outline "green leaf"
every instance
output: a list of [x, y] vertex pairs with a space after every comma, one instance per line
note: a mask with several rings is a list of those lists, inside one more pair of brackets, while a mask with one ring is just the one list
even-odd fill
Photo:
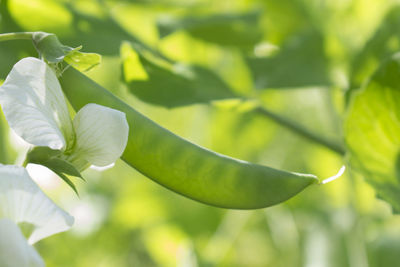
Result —
[[383, 64], [361, 91], [358, 92], [351, 103], [345, 122], [345, 139], [348, 147], [351, 163], [354, 168], [362, 173], [367, 181], [376, 189], [378, 196], [391, 204], [396, 212], [400, 212], [400, 190], [399, 169], [400, 135], [400, 54], [396, 54], [389, 60]]
[[53, 34], [42, 32], [35, 32], [32, 37], [33, 43], [39, 54], [43, 58], [48, 62], [55, 64], [64, 61], [81, 71], [86, 71], [92, 68], [97, 65], [101, 63], [101, 55], [94, 53], [85, 53], [78, 51], [83, 47], [81, 46], [74, 48], [64, 45], [60, 42], [55, 34]]
[[205, 16], [189, 16], [181, 18], [176, 18], [169, 16], [164, 16], [159, 19], [157, 23], [160, 37], [163, 38], [171, 34], [176, 31], [183, 30], [187, 32], [194, 37], [205, 41], [221, 45], [243, 47], [249, 47], [253, 46], [260, 41], [262, 37], [262, 33], [258, 25], [261, 12], [256, 11], [240, 14], [217, 14]]
[[378, 68], [379, 64], [390, 57], [394, 53], [400, 49], [400, 7], [395, 7], [389, 11], [371, 38], [366, 42], [364, 46], [355, 57], [352, 61], [351, 66], [351, 89], [356, 89]]
[[85, 50], [105, 55], [118, 55], [122, 41], [127, 41], [138, 44], [146, 49], [153, 51], [153, 49], [146, 45], [137, 37], [123, 28], [111, 15], [105, 13], [101, 17], [97, 17], [81, 10], [80, 10], [74, 5], [66, 2], [65, 7], [71, 15], [71, 19], [73, 22], [71, 26], [71, 31], [75, 34], [68, 35], [63, 38], [59, 38], [65, 43], [70, 44], [84, 44]]
[[291, 38], [285, 42], [279, 52], [271, 56], [263, 57], [248, 57], [247, 62], [251, 71], [256, 88], [260, 89], [269, 88], [302, 87], [328, 85], [329, 83], [327, 67], [327, 59], [324, 50], [324, 41], [322, 36], [316, 31], [307, 31]]
[[[131, 51], [124, 61], [123, 65], [124, 71], [124, 78], [130, 91], [140, 99], [146, 102], [171, 108], [198, 103], [208, 103], [210, 101], [237, 97], [228, 85], [218, 76], [213, 72], [201, 66], [193, 65], [187, 65], [169, 62], [160, 57], [146, 52], [141, 49], [136, 49], [137, 54]], [[129, 80], [130, 72], [135, 72], [136, 70], [140, 71], [142, 75]], [[122, 53], [126, 53], [128, 48], [124, 45]], [[134, 63], [136, 68], [129, 65]]]

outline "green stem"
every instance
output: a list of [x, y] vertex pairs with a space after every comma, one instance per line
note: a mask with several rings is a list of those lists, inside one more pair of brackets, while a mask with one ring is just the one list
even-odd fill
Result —
[[6, 33], [0, 34], [0, 43], [1, 41], [18, 40], [31, 40], [32, 38], [33, 32], [15, 32], [13, 33]]
[[263, 107], [258, 107], [254, 109], [254, 113], [255, 112], [265, 116], [269, 118], [280, 125], [287, 128], [292, 131], [306, 138], [311, 141], [323, 146], [340, 155], [344, 155], [345, 151], [342, 145], [332, 140], [329, 140], [316, 134], [298, 123], [287, 118], [277, 114]]

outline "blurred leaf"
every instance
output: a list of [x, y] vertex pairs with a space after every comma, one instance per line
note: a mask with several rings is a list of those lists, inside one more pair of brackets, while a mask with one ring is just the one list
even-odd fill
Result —
[[351, 71], [350, 75], [351, 83], [351, 89], [356, 89], [376, 70], [380, 63], [387, 59], [392, 54], [400, 49], [400, 7], [395, 7], [389, 11], [381, 23], [381, 24], [372, 36], [366, 43], [360, 52], [356, 55], [351, 64]]
[[370, 245], [369, 243], [368, 250], [369, 266], [372, 267], [393, 266], [393, 264], [397, 262], [399, 258], [400, 246], [399, 239], [400, 237], [398, 233], [386, 233], [383, 235], [378, 236]]
[[[124, 73], [124, 78], [130, 91], [140, 99], [146, 102], [170, 108], [198, 103], [207, 103], [214, 100], [232, 98], [236, 97], [229, 87], [221, 78], [211, 71], [201, 66], [167, 62], [163, 59], [140, 49], [136, 48], [136, 53], [129, 52], [129, 48], [125, 46], [122, 52], [128, 54], [123, 64], [123, 68], [134, 72], [137, 70], [140, 75], [133, 76], [133, 80], [128, 80], [129, 73]], [[129, 67], [129, 64], [134, 64], [136, 68]], [[143, 68], [138, 69], [138, 66]]]
[[32, 0], [28, 2], [21, 0], [8, 0], [9, 11], [11, 16], [18, 26], [26, 31], [34, 32], [37, 31], [52, 32], [56, 33], [71, 34], [71, 29], [70, 25], [71, 21], [71, 16], [66, 9], [62, 1], [42, 0]]
[[21, 31], [21, 29], [17, 23], [14, 20], [10, 14], [9, 9], [9, 0], [1, 0], [0, 3], [0, 10], [1, 18], [0, 25], [2, 32], [12, 31], [14, 32]]
[[263, 23], [267, 29], [266, 33], [269, 41], [273, 42], [275, 44], [280, 45], [289, 38], [297, 33], [315, 26], [311, 14], [312, 10], [311, 6], [314, 1], [292, 0], [263, 0], [261, 2], [267, 13], [263, 18]]
[[392, 205], [395, 212], [400, 212], [400, 183], [398, 170], [400, 145], [400, 54], [396, 54], [389, 61], [385, 62], [373, 76], [369, 82], [354, 98], [350, 106], [348, 114], [345, 123], [345, 138], [350, 154], [350, 159], [352, 166], [362, 173], [367, 181], [375, 188], [379, 197], [387, 201]]
[[248, 47], [253, 46], [261, 40], [262, 36], [262, 32], [258, 26], [261, 13], [262, 12], [255, 11], [239, 14], [217, 14], [205, 16], [189, 16], [181, 18], [177, 18], [169, 16], [165, 16], [160, 18], [157, 23], [160, 37], [163, 38], [177, 31], [184, 30], [194, 37], [205, 41], [225, 46]]
[[256, 89], [271, 88], [317, 86], [329, 85], [327, 59], [324, 50], [324, 41], [322, 35], [315, 31], [307, 31], [291, 38], [286, 41], [278, 53], [268, 57], [248, 57], [247, 61], [253, 77]]
[[[20, 40], [17, 41], [2, 42], [0, 46], [0, 56], [1, 60], [0, 69], [0, 78], [6, 79], [5, 78], [11, 69], [11, 68], [20, 58], [21, 53], [24, 53], [32, 55], [35, 54], [35, 49], [30, 42], [28, 42], [25, 40]], [[8, 5], [9, 7], [9, 0], [0, 0], [0, 33], [13, 32], [19, 32], [24, 31], [15, 21], [9, 12]]]
[[[129, 32], [118, 23], [113, 17], [108, 7], [101, 1], [93, 1], [93, 5], [100, 10], [100, 14], [93, 15], [84, 8], [80, 8], [80, 4], [86, 1], [62, 1], [40, 0], [35, 0], [28, 3], [21, 1], [12, 1], [10, 5], [14, 14], [10, 15], [4, 18], [10, 18], [10, 22], [1, 29], [6, 32], [19, 31], [43, 31], [56, 33], [61, 43], [74, 47], [82, 45], [85, 51], [89, 51], [103, 55], [118, 55], [121, 42], [124, 40], [137, 43], [148, 49], [152, 49], [143, 43], [133, 34]], [[0, 11], [7, 10], [7, 4], [2, 4], [4, 0], [0, 1]]]
[[72, 4], [68, 3], [64, 5], [71, 14], [73, 18], [72, 23], [72, 27], [74, 34], [66, 36], [59, 35], [61, 40], [65, 43], [69, 44], [82, 45], [84, 46], [85, 50], [105, 55], [118, 55], [120, 47], [122, 41], [130, 41], [145, 49], [149, 50], [156, 53], [153, 49], [145, 44], [131, 33], [128, 32], [115, 21], [111, 15], [107, 14], [103, 17], [98, 17], [86, 14], [76, 8]]

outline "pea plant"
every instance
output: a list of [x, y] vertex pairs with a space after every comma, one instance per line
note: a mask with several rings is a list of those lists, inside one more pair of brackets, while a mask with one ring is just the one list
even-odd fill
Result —
[[[381, 55], [373, 49], [382, 38], [377, 34], [359, 54], [351, 68], [350, 89], [346, 92], [345, 114], [340, 122], [344, 129], [343, 140], [336, 141], [315, 133], [295, 121], [274, 113], [249, 96], [233, 90], [213, 72], [202, 66], [185, 64], [172, 60], [158, 51], [138, 40], [121, 44], [122, 66], [122, 80], [130, 91], [143, 102], [170, 108], [222, 100], [236, 99], [248, 105], [247, 109], [266, 117], [308, 140], [338, 155], [346, 163], [335, 176], [325, 179], [314, 175], [282, 170], [238, 159], [204, 148], [169, 131], [139, 112], [133, 107], [84, 74], [101, 63], [101, 56], [97, 53], [83, 53], [80, 46], [74, 48], [60, 42], [55, 34], [43, 32], [10, 32], [0, 34], [0, 43], [11, 43], [21, 40], [30, 41], [36, 52], [19, 58], [8, 67], [12, 69], [0, 87], [0, 105], [10, 128], [31, 146], [22, 165], [0, 165], [0, 266], [45, 266], [44, 261], [32, 245], [49, 236], [72, 228], [74, 218], [49, 199], [30, 177], [25, 168], [30, 163], [46, 166], [79, 194], [71, 176], [85, 180], [83, 172], [91, 166], [109, 166], [120, 158], [131, 167], [173, 192], [202, 203], [221, 208], [246, 210], [266, 208], [287, 201], [309, 187], [317, 188], [341, 176], [347, 167], [352, 172], [362, 175], [380, 197], [392, 206], [394, 214], [400, 211], [400, 153], [400, 54], [392, 53], [379, 63], [372, 72], [364, 58]], [[283, 87], [326, 84], [328, 77], [323, 71], [324, 57], [318, 57], [321, 47], [317, 45], [321, 37], [314, 32], [305, 32], [297, 46], [282, 47], [282, 57], [291, 57], [298, 61], [289, 66], [277, 66], [283, 61], [279, 53], [265, 60], [264, 54], [275, 54], [273, 46], [266, 44], [257, 45], [254, 53], [262, 56], [246, 58], [252, 72], [256, 87]], [[240, 27], [232, 28], [227, 26], [238, 20], [250, 27], [258, 15], [256, 11], [236, 17], [217, 15], [207, 18], [163, 18], [157, 21], [161, 39], [179, 31], [185, 31], [192, 36], [223, 46], [236, 45], [244, 49], [260, 42], [258, 31], [240, 31]], [[303, 64], [308, 60], [308, 65], [290, 77], [286, 78], [293, 65]], [[304, 46], [318, 56], [311, 59], [296, 52], [304, 50]], [[245, 36], [241, 41], [223, 37], [226, 31], [233, 31], [232, 36]], [[210, 22], [217, 22], [217, 35], [203, 34], [216, 26]]]
[[[15, 64], [0, 89], [0, 102], [5, 116], [11, 128], [26, 141], [35, 146], [27, 153], [24, 165], [35, 163], [45, 166], [54, 172], [78, 193], [76, 188], [67, 175], [83, 178], [81, 172], [91, 165], [104, 166], [111, 164], [124, 153], [123, 159], [130, 165], [157, 182], [176, 192], [196, 200], [219, 207], [239, 209], [250, 209], [267, 207], [282, 202], [295, 195], [309, 185], [317, 183], [318, 179], [312, 175], [287, 172], [228, 157], [205, 149], [189, 142], [169, 132], [142, 115], [76, 70], [68, 70], [60, 66], [64, 60], [79, 67], [97, 63], [92, 54], [85, 54], [61, 44], [55, 35], [41, 32], [32, 33], [12, 33], [0, 35], [5, 40], [31, 37], [41, 59], [30, 57], [23, 58]], [[12, 249], [14, 257], [6, 257], [10, 267], [18, 261], [23, 266], [42, 266], [43, 262], [34, 250], [23, 241], [22, 234], [16, 225], [22, 223], [21, 230], [30, 229], [28, 241], [32, 244], [45, 236], [68, 229], [72, 224], [73, 219], [49, 200], [31, 180], [23, 167], [2, 165], [4, 175], [8, 180], [3, 180], [5, 201], [2, 210], [4, 230], [16, 232], [11, 237], [16, 248], [9, 247], [1, 252], [5, 255]], [[38, 195], [50, 206], [42, 212], [58, 211], [43, 223], [49, 224], [53, 220], [61, 220], [61, 227], [54, 229], [54, 224], [41, 226], [24, 210], [26, 204], [37, 217], [41, 219], [35, 210], [37, 203], [28, 201]], [[72, 120], [57, 76], [63, 77], [63, 87], [69, 100], [78, 111]], [[34, 189], [26, 203], [20, 203], [14, 195], [26, 187]], [[36, 238], [36, 227], [47, 233], [42, 237]], [[10, 180], [13, 175], [20, 177], [14, 181]], [[21, 249], [26, 249], [30, 253], [21, 253]], [[20, 253], [25, 254], [26, 258], [20, 258]], [[14, 217], [21, 212], [22, 218]], [[75, 77], [69, 78], [66, 71]], [[14, 202], [23, 207], [16, 206]], [[84, 93], [79, 92], [84, 88]]]
[[[76, 188], [67, 175], [83, 178], [81, 172], [91, 165], [104, 166], [112, 164], [116, 159], [120, 157], [126, 145], [128, 136], [128, 125], [124, 113], [98, 104], [88, 104], [78, 111], [72, 121], [66, 102], [56, 75], [58, 70], [56, 64], [63, 60], [65, 56], [56, 53], [60, 52], [66, 55], [78, 53], [74, 50], [61, 46], [55, 36], [42, 33], [33, 33], [32, 37], [38, 50], [42, 56], [42, 60], [30, 57], [24, 58], [15, 64], [4, 83], [0, 88], [0, 100], [3, 111], [10, 126], [19, 136], [34, 146], [27, 154], [24, 166], [30, 163], [42, 164], [53, 171], [77, 192]], [[2, 201], [1, 214], [1, 232], [9, 238], [2, 239], [1, 260], [2, 266], [44, 266], [43, 261], [33, 248], [28, 245], [55, 233], [70, 229], [74, 219], [48, 199], [45, 195], [31, 179], [23, 167], [8, 165], [1, 165], [1, 197]], [[23, 234], [29, 238], [26, 242]]]
[[[81, 173], [91, 165], [107, 166], [121, 156], [130, 165], [158, 183], [178, 193], [198, 201], [219, 207], [237, 209], [250, 209], [263, 208], [280, 203], [294, 196], [308, 186], [320, 183], [315, 175], [288, 172], [228, 157], [200, 147], [173, 134], [150, 120], [81, 73], [79, 69], [87, 69], [98, 63], [99, 55], [80, 53], [78, 48], [74, 49], [61, 44], [55, 35], [41, 32], [0, 34], [0, 40], [27, 39], [31, 38], [40, 58], [26, 57], [16, 63], [0, 88], [0, 103], [10, 127], [21, 137], [33, 146], [26, 156], [24, 167], [29, 163], [41, 164], [54, 172], [77, 192], [78, 191], [67, 175], [83, 178]], [[346, 139], [352, 158], [358, 158], [354, 164], [364, 171], [373, 175], [368, 177], [397, 210], [397, 194], [390, 185], [397, 168], [377, 159], [373, 165], [364, 166], [365, 162], [371, 162], [371, 157], [392, 157], [396, 163], [399, 127], [397, 123], [397, 113], [393, 113], [398, 95], [396, 90], [399, 67], [398, 56], [394, 56], [375, 74], [362, 92], [358, 94], [351, 106], [345, 125], [348, 129]], [[72, 225], [73, 219], [45, 196], [29, 177], [23, 167], [4, 165], [0, 168], [2, 175], [1, 183], [2, 187], [1, 230], [10, 235], [12, 246], [2, 245], [1, 255], [7, 255], [11, 252], [12, 257], [2, 256], [7, 266], [15, 266], [16, 262], [21, 266], [43, 266], [43, 262], [35, 251], [23, 238], [24, 231], [28, 238], [28, 243], [32, 244], [49, 235], [66, 230]], [[367, 141], [383, 134], [388, 137], [387, 143], [378, 149], [372, 144], [358, 148], [359, 139], [363, 137]], [[364, 105], [371, 97], [381, 99], [378, 108], [382, 110], [377, 114], [369, 109], [372, 104]], [[388, 119], [377, 124], [371, 132], [369, 121], [387, 112]], [[72, 121], [62, 89], [77, 113]], [[344, 167], [338, 175], [324, 180], [321, 185], [342, 174]], [[63, 61], [70, 64], [63, 67]], [[39, 216], [41, 211], [47, 216]], [[19, 197], [27, 203], [20, 202]]]

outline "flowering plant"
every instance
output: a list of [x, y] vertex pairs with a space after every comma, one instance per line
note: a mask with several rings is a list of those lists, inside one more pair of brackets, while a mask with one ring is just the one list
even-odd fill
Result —
[[[23, 59], [16, 63], [0, 88], [0, 104], [11, 128], [23, 139], [34, 146], [28, 152], [24, 165], [31, 163], [36, 163], [44, 165], [56, 173], [76, 191], [75, 187], [68, 175], [82, 177], [80, 173], [91, 165], [102, 166], [110, 165], [118, 159], [124, 151], [128, 137], [128, 125], [124, 113], [110, 108], [95, 104], [88, 104], [78, 111], [73, 120], [54, 70], [44, 61], [36, 58], [29, 57]], [[0, 265], [5, 267], [12, 266], [44, 266], [43, 260], [31, 245], [50, 235], [67, 230], [73, 225], [73, 218], [51, 201], [30, 178], [24, 167], [0, 165], [0, 242]]]

